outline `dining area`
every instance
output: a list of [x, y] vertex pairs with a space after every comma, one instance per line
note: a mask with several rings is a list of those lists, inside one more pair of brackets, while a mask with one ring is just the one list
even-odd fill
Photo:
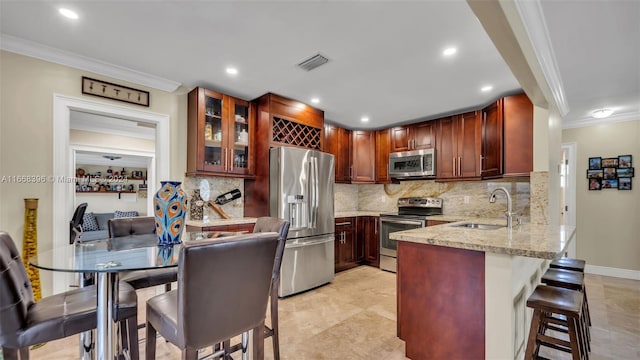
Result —
[[[142, 347], [146, 359], [154, 359], [159, 336], [177, 348], [185, 359], [199, 359], [204, 352], [209, 359], [223, 358], [240, 349], [243, 358], [263, 359], [265, 337], [272, 337], [274, 358], [279, 358], [277, 315], [279, 277], [281, 261], [289, 226], [286, 220], [268, 217], [258, 218], [252, 233], [183, 231], [180, 243], [159, 246], [152, 216], [109, 220], [109, 238], [85, 242], [76, 241], [71, 244], [43, 251], [28, 259], [22, 259], [10, 234], [0, 231], [0, 344], [3, 360], [29, 359], [29, 351], [37, 345], [74, 336], [79, 337], [79, 348], [72, 358], [87, 359], [139, 359]], [[42, 271], [78, 274], [78, 287], [36, 301], [24, 262]], [[151, 290], [149, 299], [141, 302], [136, 292]], [[139, 341], [139, 328], [145, 328], [145, 341]], [[267, 307], [270, 303], [270, 327], [266, 327]], [[230, 341], [239, 334], [242, 339], [236, 345]], [[140, 312], [144, 313], [145, 323], [138, 324]]]

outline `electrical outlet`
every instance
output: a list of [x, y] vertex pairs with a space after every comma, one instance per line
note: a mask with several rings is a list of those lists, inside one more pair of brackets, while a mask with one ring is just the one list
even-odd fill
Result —
[[386, 196], [381, 196], [380, 201], [382, 202], [380, 203], [385, 203], [387, 199]]
[[468, 196], [464, 196], [464, 204], [469, 204], [470, 200], [470, 197]]

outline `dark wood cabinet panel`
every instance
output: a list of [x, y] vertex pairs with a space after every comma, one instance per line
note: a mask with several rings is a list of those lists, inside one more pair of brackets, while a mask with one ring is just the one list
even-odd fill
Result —
[[502, 115], [502, 108], [500, 99], [482, 110], [482, 138], [481, 161], [481, 176], [484, 178], [496, 177], [503, 174], [502, 165], [502, 136], [503, 132]]
[[335, 177], [335, 183], [351, 183], [351, 178], [350, 174], [351, 168], [351, 131], [331, 124], [325, 124], [325, 151], [334, 155]]
[[335, 265], [335, 271], [338, 272], [357, 266], [356, 241], [356, 217], [346, 217], [344, 218], [335, 218], [335, 259], [334, 261]]
[[427, 226], [434, 226], [443, 224], [447, 224], [451, 222], [448, 221], [432, 220], [427, 220], [426, 225]]
[[482, 110], [482, 178], [518, 176], [529, 176], [533, 168], [533, 106], [526, 94], [519, 94], [499, 99]]
[[436, 168], [437, 178], [440, 179], [454, 178], [456, 176], [457, 162], [457, 122], [453, 116], [437, 120], [438, 126], [437, 139], [438, 137], [438, 144], [436, 154], [437, 161]]
[[429, 121], [416, 124], [411, 127], [413, 143], [412, 150], [429, 149], [435, 147], [435, 138], [434, 134], [435, 122], [433, 121]]
[[376, 162], [375, 155], [375, 131], [368, 131], [354, 130], [352, 133], [352, 172], [351, 183], [375, 183], [375, 166]]
[[368, 265], [379, 267], [379, 217], [373, 216], [359, 216], [357, 219], [357, 230], [356, 232], [358, 249], [362, 250], [362, 256], [357, 258], [359, 262]]
[[503, 176], [530, 176], [530, 172], [533, 171], [533, 105], [528, 97], [524, 94], [520, 94], [503, 98], [504, 136], [504, 148], [503, 152], [504, 160]]
[[480, 173], [481, 123], [480, 114], [478, 111], [458, 115], [458, 165], [457, 176], [463, 178], [480, 178]]
[[436, 165], [437, 179], [442, 180], [471, 179], [480, 178], [481, 123], [478, 112], [476, 111], [444, 118], [437, 120], [437, 147], [436, 156], [438, 160]]
[[402, 126], [400, 127], [394, 127], [390, 129], [391, 145], [391, 152], [395, 152], [406, 151], [410, 150], [409, 141], [410, 143], [410, 126]]
[[434, 148], [436, 143], [435, 138], [435, 121], [427, 121], [419, 123], [391, 128], [390, 133], [391, 141], [390, 152], [395, 152], [433, 148]]
[[388, 184], [392, 182], [389, 175], [389, 164], [390, 142], [390, 129], [385, 129], [376, 131], [376, 147], [375, 156], [376, 160], [375, 175], [375, 182], [378, 184]]

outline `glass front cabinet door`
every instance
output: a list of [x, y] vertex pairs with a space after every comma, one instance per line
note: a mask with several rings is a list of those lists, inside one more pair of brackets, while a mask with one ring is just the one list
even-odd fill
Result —
[[220, 93], [202, 88], [196, 88], [189, 93], [188, 102], [188, 132], [187, 175], [213, 175], [249, 177], [253, 176], [253, 157], [251, 152], [253, 140], [253, 133], [254, 123], [252, 106], [249, 102]]

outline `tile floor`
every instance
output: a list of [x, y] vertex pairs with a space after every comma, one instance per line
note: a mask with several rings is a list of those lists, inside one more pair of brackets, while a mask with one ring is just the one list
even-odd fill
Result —
[[[337, 274], [333, 283], [310, 292], [280, 300], [281, 355], [283, 359], [404, 359], [404, 343], [396, 338], [395, 275], [372, 267], [362, 266]], [[593, 325], [591, 359], [640, 359], [640, 281], [621, 279], [587, 274], [586, 279]], [[42, 347], [31, 351], [31, 359], [78, 359], [77, 335], [65, 339], [48, 343]], [[157, 344], [157, 359], [180, 359], [180, 352], [170, 344], [160, 340]], [[569, 358], [568, 354], [553, 351], [545, 353], [547, 357], [558, 359]], [[266, 359], [273, 359], [270, 339], [265, 342]], [[152, 291], [140, 291], [139, 296], [140, 303], [153, 294]], [[141, 355], [144, 356], [144, 343], [141, 343]]]

